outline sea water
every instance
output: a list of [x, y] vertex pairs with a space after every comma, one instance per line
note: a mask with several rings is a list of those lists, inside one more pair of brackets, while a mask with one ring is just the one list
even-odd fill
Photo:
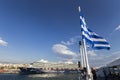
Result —
[[0, 74], [0, 80], [79, 80], [79, 74], [39, 74], [27, 75], [13, 74]]

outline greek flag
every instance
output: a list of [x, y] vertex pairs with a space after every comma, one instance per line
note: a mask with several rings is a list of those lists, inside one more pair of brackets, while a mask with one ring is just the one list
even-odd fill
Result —
[[82, 38], [84, 39], [89, 43], [90, 43], [93, 49], [108, 49], [109, 50], [110, 49], [110, 45], [109, 44], [105, 39], [94, 32], [88, 28], [86, 23], [85, 20], [85, 19], [82, 15], [81, 10], [80, 13], [80, 22], [81, 26]]

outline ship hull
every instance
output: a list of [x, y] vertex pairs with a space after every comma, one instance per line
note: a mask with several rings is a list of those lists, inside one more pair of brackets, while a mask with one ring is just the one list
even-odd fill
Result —
[[20, 67], [20, 74], [37, 74], [50, 73], [66, 73], [64, 74], [69, 73], [80, 73], [80, 71], [78, 70], [71, 70], [67, 69], [63, 70], [51, 70], [47, 71], [42, 69], [43, 68], [30, 68]]
[[45, 72], [40, 68], [27, 68], [22, 67], [18, 68], [20, 69], [20, 74], [41, 74]]

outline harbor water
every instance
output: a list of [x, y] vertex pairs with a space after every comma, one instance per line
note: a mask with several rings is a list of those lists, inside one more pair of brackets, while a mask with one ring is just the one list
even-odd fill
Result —
[[79, 80], [78, 77], [79, 79], [79, 74], [39, 74], [27, 75], [13, 74], [0, 74], [0, 80]]
[[[86, 79], [82, 79], [78, 76], [80, 76], [80, 74], [37, 74], [27, 75], [13, 74], [0, 74], [0, 80], [84, 80]], [[106, 78], [108, 79], [104, 78], [97, 78], [97, 80], [120, 80], [120, 78], [113, 78], [115, 79], [111, 78]]]

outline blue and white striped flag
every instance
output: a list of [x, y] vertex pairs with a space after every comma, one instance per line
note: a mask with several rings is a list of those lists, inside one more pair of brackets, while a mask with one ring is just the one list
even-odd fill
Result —
[[110, 49], [110, 45], [109, 44], [105, 39], [94, 32], [88, 28], [84, 18], [82, 15], [81, 10], [80, 12], [80, 22], [81, 26], [82, 38], [83, 38], [89, 43], [92, 45], [92, 48], [97, 49], [108, 49], [109, 50]]

